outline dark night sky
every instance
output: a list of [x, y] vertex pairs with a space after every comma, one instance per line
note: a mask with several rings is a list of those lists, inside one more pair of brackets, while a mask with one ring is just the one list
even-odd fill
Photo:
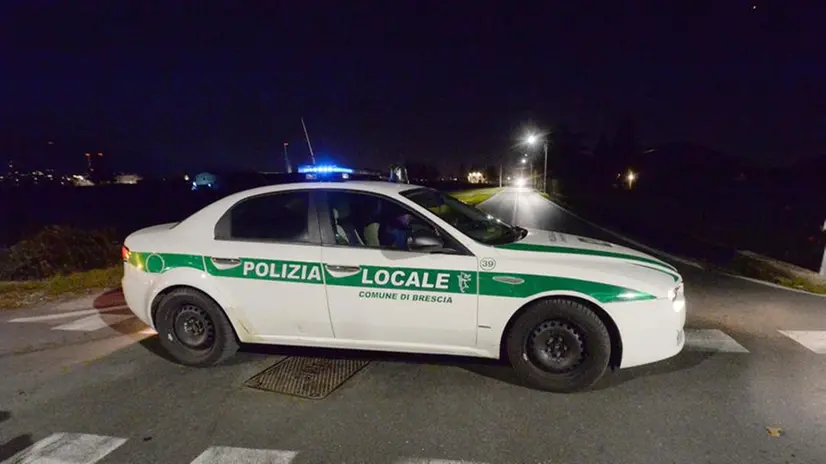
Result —
[[118, 168], [153, 171], [190, 170], [222, 165], [281, 170], [281, 143], [289, 140], [293, 158], [306, 157], [299, 117], [305, 116], [315, 151], [345, 164], [382, 167], [400, 153], [447, 168], [462, 162], [491, 161], [507, 152], [529, 121], [544, 127], [563, 120], [593, 139], [602, 131], [612, 134], [619, 117], [633, 115], [645, 142], [689, 141], [760, 161], [780, 162], [794, 157], [826, 153], [826, 6], [798, 7], [791, 1], [598, 2], [400, 1], [285, 2], [75, 1], [3, 1], [0, 26], [2, 86], [0, 90], [0, 135], [5, 141], [0, 157], [16, 156], [8, 141], [23, 136], [47, 137], [68, 150], [54, 149], [56, 159], [27, 160], [60, 168], [82, 168], [82, 155], [71, 150], [105, 150]]

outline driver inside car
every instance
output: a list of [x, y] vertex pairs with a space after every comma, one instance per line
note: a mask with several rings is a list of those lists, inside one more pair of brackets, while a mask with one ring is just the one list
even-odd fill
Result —
[[404, 250], [408, 249], [407, 241], [411, 231], [412, 215], [405, 212], [403, 212], [389, 221], [383, 226], [383, 238], [382, 242], [395, 249]]

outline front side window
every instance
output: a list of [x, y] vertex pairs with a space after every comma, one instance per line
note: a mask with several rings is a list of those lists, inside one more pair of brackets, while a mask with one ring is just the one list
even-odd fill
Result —
[[403, 192], [402, 195], [419, 205], [427, 209], [469, 237], [479, 242], [490, 245], [495, 245], [513, 242], [524, 238], [525, 230], [505, 223], [498, 219], [474, 207], [468, 205], [450, 196], [432, 189], [421, 188]]
[[393, 201], [365, 193], [332, 190], [327, 193], [329, 206], [330, 221], [337, 245], [401, 250], [408, 251], [408, 238], [421, 229], [437, 235], [437, 231], [412, 211]]
[[310, 195], [306, 190], [301, 192], [289, 192], [269, 194], [255, 197], [245, 200], [234, 206], [230, 213], [230, 239], [273, 241], [296, 242], [309, 242], [308, 224]]

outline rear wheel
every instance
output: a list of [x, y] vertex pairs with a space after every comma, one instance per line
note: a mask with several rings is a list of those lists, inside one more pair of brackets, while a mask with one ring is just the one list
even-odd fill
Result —
[[576, 301], [564, 299], [550, 299], [535, 302], [518, 317], [507, 335], [507, 356], [516, 373], [525, 383], [542, 390], [558, 392], [570, 392], [584, 389], [593, 385], [604, 375], [609, 364], [611, 351], [610, 335], [599, 317], [588, 307]]
[[161, 344], [175, 360], [182, 364], [201, 367], [219, 364], [234, 355], [239, 346], [232, 326], [220, 306], [204, 294], [194, 289], [178, 289], [165, 296], [159, 305], [156, 315], [155, 322]]

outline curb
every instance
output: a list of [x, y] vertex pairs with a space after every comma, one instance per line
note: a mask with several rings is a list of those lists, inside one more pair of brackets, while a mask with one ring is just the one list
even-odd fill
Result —
[[748, 277], [732, 274], [721, 270], [716, 272], [720, 274], [725, 276], [738, 279], [779, 289], [802, 294], [824, 298], [826, 298], [826, 295], [793, 288], [784, 286], [771, 282]]

